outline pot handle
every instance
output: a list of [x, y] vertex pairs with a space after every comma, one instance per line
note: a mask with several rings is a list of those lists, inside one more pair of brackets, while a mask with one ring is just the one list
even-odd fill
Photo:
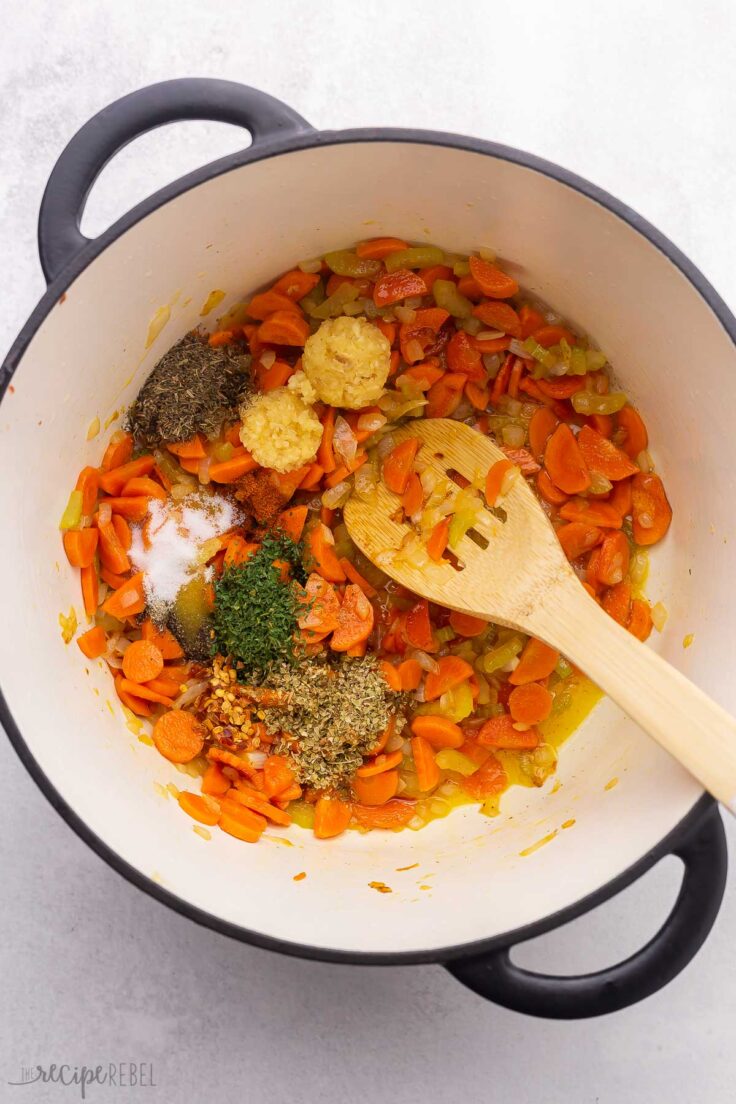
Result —
[[706, 938], [716, 918], [724, 892], [727, 864], [725, 833], [717, 805], [713, 804], [708, 813], [675, 842], [670, 852], [680, 857], [684, 864], [683, 880], [676, 902], [662, 927], [644, 947], [621, 963], [591, 974], [575, 976], [557, 976], [532, 972], [516, 966], [511, 960], [509, 948], [445, 964], [452, 975], [479, 995], [509, 1009], [526, 1014], [553, 1019], [575, 1019], [595, 1016], [620, 1010], [649, 996], [671, 981], [692, 959]]
[[41, 264], [48, 284], [91, 241], [80, 232], [80, 222], [88, 195], [97, 177], [109, 160], [132, 140], [159, 126], [176, 121], [204, 119], [241, 125], [250, 132], [254, 150], [278, 136], [287, 136], [311, 131], [310, 125], [292, 109], [268, 94], [240, 83], [208, 78], [182, 78], [150, 85], [121, 98], [99, 112], [74, 135], [60, 156], [48, 180], [39, 213], [38, 238]]

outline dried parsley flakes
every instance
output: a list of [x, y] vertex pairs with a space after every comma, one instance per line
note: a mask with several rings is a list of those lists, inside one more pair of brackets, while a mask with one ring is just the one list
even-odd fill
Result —
[[128, 424], [139, 446], [152, 447], [161, 442], [180, 442], [188, 440], [199, 432], [208, 437], [216, 437], [226, 418], [236, 417], [239, 405], [250, 391], [250, 356], [236, 354], [227, 347], [210, 347], [204, 339], [196, 334], [188, 334], [171, 348], [159, 361], [141, 389], [129, 413]]

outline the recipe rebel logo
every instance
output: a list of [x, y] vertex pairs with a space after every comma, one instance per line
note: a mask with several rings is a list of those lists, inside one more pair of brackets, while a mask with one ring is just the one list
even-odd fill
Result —
[[46, 1066], [39, 1064], [21, 1066], [19, 1078], [6, 1081], [8, 1085], [14, 1087], [23, 1087], [35, 1084], [50, 1084], [71, 1088], [76, 1087], [82, 1100], [88, 1099], [88, 1090], [94, 1086], [103, 1086], [107, 1088], [142, 1089], [157, 1087], [152, 1063], [123, 1061], [101, 1063], [94, 1065], [72, 1065], [65, 1063], [53, 1063]]

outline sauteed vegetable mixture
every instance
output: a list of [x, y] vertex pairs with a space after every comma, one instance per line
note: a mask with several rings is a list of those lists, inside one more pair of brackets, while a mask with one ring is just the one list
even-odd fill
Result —
[[[542, 785], [556, 767], [556, 746], [591, 707], [597, 692], [562, 656], [538, 640], [426, 602], [396, 585], [352, 544], [340, 511], [352, 494], [371, 502], [380, 479], [394, 494], [412, 533], [399, 553], [417, 563], [457, 558], [455, 549], [482, 509], [500, 509], [513, 479], [528, 479], [544, 505], [581, 583], [609, 614], [643, 641], [667, 615], [645, 599], [646, 549], [665, 536], [672, 516], [662, 481], [653, 470], [644, 420], [613, 381], [605, 353], [524, 292], [487, 249], [469, 257], [382, 237], [302, 263], [220, 319], [215, 333], [191, 332], [162, 357], [128, 412], [126, 428], [113, 433], [98, 467], [83, 467], [60, 522], [66, 556], [80, 573], [83, 605], [91, 626], [76, 639], [85, 658], [106, 663], [131, 725], [190, 778], [177, 801], [193, 820], [254, 843], [267, 827], [297, 824], [324, 840], [350, 829], [418, 829], [460, 804], [477, 803], [484, 814], [497, 814], [500, 794], [512, 784]], [[416, 462], [416, 440], [394, 441], [394, 428], [421, 417], [458, 419], [495, 438], [508, 457], [472, 483], [439, 477]]]

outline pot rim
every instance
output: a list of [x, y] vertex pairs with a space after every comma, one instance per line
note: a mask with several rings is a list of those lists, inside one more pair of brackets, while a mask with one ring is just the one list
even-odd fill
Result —
[[[602, 189], [569, 170], [534, 155], [497, 143], [445, 132], [392, 128], [362, 128], [337, 131], [309, 131], [264, 142], [217, 160], [183, 176], [140, 202], [76, 254], [53, 280], [14, 341], [0, 369], [0, 403], [4, 400], [13, 376], [35, 334], [67, 288], [105, 249], [140, 221], [180, 195], [216, 177], [252, 163], [304, 149], [368, 142], [396, 142], [444, 147], [485, 155], [534, 171], [571, 188], [608, 210], [643, 236], [671, 261], [705, 300], [736, 346], [736, 318], [713, 286], [683, 252], [637, 212]], [[529, 924], [495, 936], [428, 950], [376, 952], [334, 950], [272, 937], [222, 919], [195, 906], [166, 889], [134, 867], [92, 831], [62, 797], [37, 762], [21, 734], [0, 687], [0, 721], [19, 758], [51, 805], [74, 831], [99, 857], [136, 887], [173, 910], [204, 927], [245, 943], [291, 956], [318, 961], [359, 965], [399, 965], [442, 963], [479, 956], [534, 938], [578, 917], [607, 900], [637, 879], [670, 851], [711, 809], [715, 801], [704, 793], [674, 828], [653, 848], [607, 883], [570, 905]]]

